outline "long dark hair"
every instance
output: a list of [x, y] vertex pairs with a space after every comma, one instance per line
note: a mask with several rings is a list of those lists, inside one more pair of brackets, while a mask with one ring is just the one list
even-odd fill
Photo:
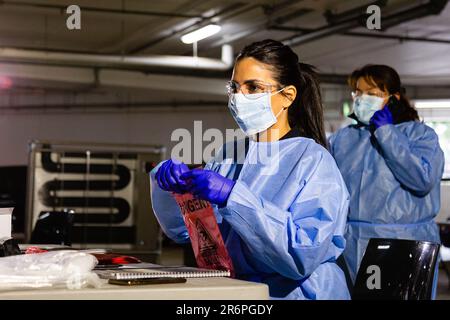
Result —
[[348, 80], [350, 87], [355, 91], [358, 79], [362, 77], [368, 83], [374, 84], [380, 89], [387, 92], [392, 95], [399, 94], [400, 98], [399, 101], [396, 97], [391, 97], [388, 103], [389, 109], [393, 116], [394, 124], [410, 121], [418, 121], [419, 117], [417, 111], [410, 103], [405, 93], [405, 89], [402, 87], [399, 74], [392, 68], [386, 65], [374, 65], [370, 64], [354, 71], [350, 76]]
[[327, 143], [324, 126], [320, 87], [317, 75], [313, 66], [304, 63], [300, 63], [297, 54], [293, 52], [291, 48], [278, 41], [269, 39], [258, 42], [255, 42], [243, 48], [237, 57], [236, 62], [244, 58], [250, 57], [255, 59], [262, 63], [267, 64], [273, 70], [274, 78], [282, 87], [292, 85], [296, 87], [297, 91], [297, 96], [288, 109], [288, 120], [291, 128], [297, 128], [302, 136], [311, 138], [317, 143], [327, 148]]

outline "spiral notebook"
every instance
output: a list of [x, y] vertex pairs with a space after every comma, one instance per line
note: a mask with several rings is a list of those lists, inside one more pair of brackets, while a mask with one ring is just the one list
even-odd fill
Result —
[[180, 266], [173, 267], [160, 266], [154, 267], [142, 269], [132, 269], [110, 270], [95, 270], [99, 277], [105, 279], [126, 280], [135, 279], [158, 278], [162, 278], [166, 277], [173, 278], [194, 278], [217, 277], [230, 277], [230, 271], [226, 270], [214, 270]]

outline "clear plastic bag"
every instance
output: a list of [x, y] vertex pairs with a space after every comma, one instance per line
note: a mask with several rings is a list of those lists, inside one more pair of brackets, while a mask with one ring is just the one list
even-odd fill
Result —
[[43, 253], [35, 254], [25, 254], [0, 258], [0, 291], [42, 288], [57, 288], [80, 289], [88, 286], [97, 287], [101, 286], [101, 281], [97, 275], [92, 271], [98, 262], [94, 256], [86, 253], [69, 250], [60, 250]]

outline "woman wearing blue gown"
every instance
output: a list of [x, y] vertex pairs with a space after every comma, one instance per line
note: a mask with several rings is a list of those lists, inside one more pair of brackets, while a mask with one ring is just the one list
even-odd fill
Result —
[[[393, 68], [383, 65], [368, 65], [352, 73], [350, 80], [354, 100], [353, 107], [354, 113], [349, 116], [357, 122], [340, 130], [330, 137], [330, 149], [344, 178], [350, 194], [350, 206], [348, 219], [347, 244], [344, 255], [349, 271], [351, 279], [355, 281], [360, 264], [370, 238], [380, 238], [421, 240], [440, 243], [439, 231], [434, 219], [440, 208], [440, 183], [444, 168], [444, 156], [439, 144], [438, 137], [432, 128], [419, 121], [417, 111], [411, 106], [402, 89], [399, 75]], [[435, 286], [438, 281], [436, 271]]]
[[[238, 55], [228, 87], [230, 112], [248, 139], [228, 142], [203, 169], [189, 170], [186, 165], [173, 159], [161, 163], [151, 171], [151, 192], [153, 209], [165, 234], [178, 243], [189, 243], [189, 237], [179, 209], [171, 193], [191, 192], [196, 196], [212, 203], [222, 236], [233, 263], [237, 279], [267, 283], [272, 299], [350, 299], [344, 274], [335, 262], [345, 248], [344, 232], [347, 217], [349, 197], [345, 184], [333, 158], [326, 149], [320, 91], [314, 70], [310, 65], [299, 63], [297, 55], [290, 48], [277, 41], [267, 40], [248, 45]], [[267, 152], [269, 156], [262, 160]]]

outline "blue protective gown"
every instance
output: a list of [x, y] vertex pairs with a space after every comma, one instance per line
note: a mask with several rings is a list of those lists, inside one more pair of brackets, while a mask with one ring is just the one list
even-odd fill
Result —
[[[349, 195], [337, 166], [328, 151], [310, 139], [297, 137], [273, 142], [250, 142], [246, 154], [241, 153], [236, 156], [226, 156], [223, 162], [217, 156], [204, 167], [215, 171], [226, 177], [236, 181], [225, 207], [214, 209], [221, 233], [235, 268], [237, 278], [245, 280], [260, 282], [268, 284], [271, 298], [298, 299], [350, 299], [343, 271], [336, 264], [336, 260], [341, 254], [345, 246], [344, 235], [348, 209]], [[159, 165], [151, 171], [151, 192], [153, 209], [160, 224], [166, 235], [178, 243], [189, 242], [189, 237], [178, 207], [171, 195], [158, 187], [154, 177]], [[256, 161], [261, 147], [270, 143], [279, 145], [279, 157], [263, 163]], [[241, 150], [242, 140], [237, 143], [226, 144], [218, 154], [222, 155], [224, 150], [234, 149]]]
[[440, 208], [440, 183], [444, 166], [444, 156], [439, 144], [437, 135], [431, 128], [420, 122], [409, 121], [394, 125], [385, 125], [377, 129], [372, 134], [370, 127], [358, 124], [345, 127], [330, 137], [330, 150], [335, 159], [347, 185], [351, 197], [346, 236], [347, 243], [344, 255], [352, 281], [355, 281], [358, 269], [370, 238], [384, 238], [418, 240], [440, 242], [439, 231], [434, 219]]

